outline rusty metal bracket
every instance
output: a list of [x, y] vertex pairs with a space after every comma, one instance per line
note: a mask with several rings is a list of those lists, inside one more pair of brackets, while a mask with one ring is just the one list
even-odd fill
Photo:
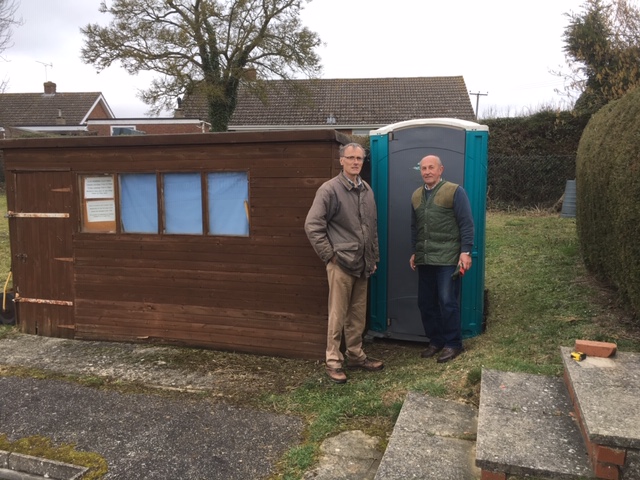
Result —
[[5, 218], [69, 218], [69, 213], [38, 213], [18, 212], [8, 211]]
[[46, 304], [66, 306], [73, 306], [73, 302], [69, 301], [42, 299], [23, 297], [18, 294], [15, 294], [14, 301], [18, 303], [27, 303]]

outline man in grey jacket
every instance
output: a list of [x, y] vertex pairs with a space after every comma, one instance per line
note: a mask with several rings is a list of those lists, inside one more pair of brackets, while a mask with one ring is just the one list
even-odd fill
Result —
[[370, 187], [360, 176], [365, 154], [363, 147], [355, 142], [340, 147], [340, 163], [343, 168], [342, 172], [319, 188], [305, 222], [305, 230], [311, 244], [326, 267], [329, 287], [328, 308], [328, 325], [326, 359], [326, 370], [330, 379], [336, 383], [345, 383], [347, 379], [344, 369], [344, 357], [340, 349], [343, 332], [346, 346], [347, 368], [356, 368], [372, 371], [382, 370], [384, 366], [382, 361], [367, 357], [362, 348], [362, 335], [365, 330], [368, 277], [376, 271], [379, 254], [377, 227], [377, 212], [373, 193]]

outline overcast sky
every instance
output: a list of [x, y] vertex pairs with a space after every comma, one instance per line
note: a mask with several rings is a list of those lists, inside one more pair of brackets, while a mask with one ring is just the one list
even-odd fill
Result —
[[[567, 13], [580, 11], [585, 0], [540, 0], [533, 2], [514, 0], [312, 0], [303, 11], [303, 23], [318, 34], [326, 45], [319, 50], [324, 68], [323, 78], [357, 78], [435, 76], [463, 76], [469, 92], [483, 94], [469, 96], [474, 109], [478, 101], [481, 117], [489, 114], [512, 115], [538, 110], [541, 105], [563, 106], [564, 97], [554, 92], [563, 88], [563, 79], [553, 75], [551, 71], [568, 71], [562, 49], [562, 34], [568, 22]], [[0, 78], [8, 81], [6, 92], [41, 92], [45, 81], [55, 81], [58, 92], [101, 92], [117, 117], [128, 118], [144, 116], [148, 107], [136, 98], [136, 92], [146, 87], [154, 73], [131, 76], [115, 65], [97, 75], [93, 67], [82, 63], [80, 53], [83, 42], [79, 29], [92, 21], [107, 24], [110, 18], [98, 11], [100, 0], [19, 0], [21, 4], [18, 14], [25, 23], [14, 29], [13, 46], [5, 51], [0, 62]]]

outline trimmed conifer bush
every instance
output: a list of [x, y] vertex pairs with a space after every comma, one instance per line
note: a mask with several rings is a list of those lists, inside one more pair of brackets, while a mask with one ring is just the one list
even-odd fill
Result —
[[583, 133], [578, 148], [576, 166], [576, 217], [580, 247], [587, 268], [599, 277], [615, 286], [636, 312], [640, 312], [640, 89], [636, 89], [623, 97], [607, 105], [593, 115]]

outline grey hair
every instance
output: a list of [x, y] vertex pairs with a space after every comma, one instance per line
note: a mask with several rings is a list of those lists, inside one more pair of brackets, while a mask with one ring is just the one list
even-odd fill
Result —
[[346, 149], [351, 147], [354, 148], [358, 148], [363, 151], [363, 156], [366, 156], [366, 152], [363, 146], [358, 143], [354, 142], [348, 144], [340, 146], [339, 153], [340, 157], [343, 157], [346, 150]]

